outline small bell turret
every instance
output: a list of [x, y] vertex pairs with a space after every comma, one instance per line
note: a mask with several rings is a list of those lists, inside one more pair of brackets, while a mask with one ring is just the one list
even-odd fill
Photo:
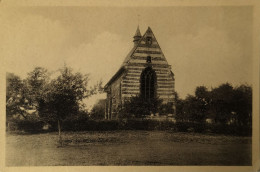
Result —
[[139, 41], [140, 40], [142, 36], [140, 31], [139, 26], [138, 26], [135, 34], [133, 38], [135, 39], [133, 40], [135, 47]]

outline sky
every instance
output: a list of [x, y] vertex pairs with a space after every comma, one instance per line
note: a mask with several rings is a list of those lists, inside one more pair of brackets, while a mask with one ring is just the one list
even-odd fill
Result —
[[[8, 9], [2, 9], [0, 13], [0, 21], [1, 25], [0, 34], [1, 43], [0, 48], [0, 54], [3, 59], [5, 71], [13, 73], [23, 78], [37, 66], [42, 66], [55, 73], [65, 64], [80, 72], [90, 74], [90, 85], [101, 79], [105, 83], [114, 75], [133, 46], [133, 37], [139, 23], [142, 35], [150, 25], [163, 52], [175, 75], [175, 89], [182, 99], [189, 94], [194, 94], [195, 88], [202, 85], [211, 88], [227, 82], [235, 86], [242, 84], [252, 84], [252, 6], [236, 6], [188, 7], [179, 7], [19, 7]], [[105, 94], [94, 96], [87, 101], [92, 104], [99, 98], [105, 98]]]

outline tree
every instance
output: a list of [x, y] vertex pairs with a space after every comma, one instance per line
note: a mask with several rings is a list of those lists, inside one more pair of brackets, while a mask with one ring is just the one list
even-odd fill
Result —
[[208, 112], [209, 97], [209, 93], [206, 87], [204, 86], [198, 86], [195, 91], [195, 96], [189, 95], [183, 100], [177, 97], [179, 96], [177, 95], [175, 100], [176, 104], [176, 120], [184, 122], [183, 121], [195, 122], [204, 123]]
[[104, 119], [105, 117], [105, 106], [106, 100], [104, 99], [100, 99], [93, 107], [91, 111], [91, 118], [94, 119]]
[[250, 86], [244, 85], [242, 85], [234, 89], [233, 98], [233, 107], [235, 118], [234, 116], [236, 124], [240, 126], [251, 126], [252, 122], [252, 89]]
[[202, 107], [203, 107], [204, 103], [205, 102], [200, 101], [200, 99], [199, 99], [194, 96], [190, 95], [188, 95], [184, 101], [183, 112], [184, 110], [185, 115], [188, 120], [188, 121], [193, 122], [198, 122], [202, 123], [206, 121], [205, 120], [206, 117]]
[[213, 118], [216, 123], [227, 124], [231, 119], [233, 108], [233, 88], [229, 83], [225, 83], [216, 88], [214, 88], [211, 92], [211, 101], [210, 106], [212, 113], [213, 114], [214, 114]]
[[7, 120], [13, 116], [14, 114], [18, 114], [22, 116], [22, 117], [26, 119], [26, 110], [28, 106], [28, 100], [26, 99], [25, 92], [26, 94], [24, 82], [22, 81], [20, 77], [12, 73], [7, 73], [6, 76], [6, 114]]
[[201, 119], [204, 123], [205, 121], [205, 120], [209, 112], [209, 106], [210, 100], [209, 93], [208, 89], [204, 86], [198, 86], [195, 91], [195, 95], [197, 103], [197, 113], [201, 114], [200, 115], [200, 121]]
[[188, 120], [187, 113], [184, 112], [184, 100], [180, 99], [176, 101], [176, 120], [179, 121], [183, 122]]
[[[73, 73], [71, 68], [65, 67], [61, 69], [61, 74], [57, 78], [52, 80], [47, 86], [46, 90], [44, 97], [40, 102], [39, 107], [39, 113], [42, 118], [46, 120], [53, 120], [57, 122], [59, 137], [59, 142], [62, 147], [62, 139], [61, 135], [62, 121], [67, 117], [79, 113], [80, 108], [82, 100], [87, 97], [95, 93], [96, 91], [92, 89], [87, 89], [88, 79], [88, 75], [83, 75], [80, 73]], [[94, 88], [95, 89], [99, 88], [96, 85]]]
[[22, 80], [17, 76], [11, 73], [7, 73], [7, 98], [6, 96], [7, 104], [7, 113], [8, 115], [19, 114], [25, 118], [27, 118], [27, 111], [30, 110], [38, 110], [39, 106], [39, 103], [43, 97], [43, 94], [45, 90], [45, 85], [46, 85], [48, 81], [48, 77], [47, 70], [43, 68], [39, 67], [36, 67], [32, 72], [28, 73], [28, 77], [24, 80]]
[[179, 121], [183, 122], [183, 121], [187, 120], [187, 117], [185, 116], [184, 109], [184, 100], [180, 98], [177, 92], [175, 92], [174, 101], [175, 101], [176, 111], [176, 120]]
[[45, 92], [47, 91], [46, 88], [48, 87], [46, 87], [49, 82], [49, 77], [50, 77], [48, 72], [47, 69], [40, 67], [36, 67], [33, 71], [29, 72], [25, 82], [27, 89], [27, 98], [31, 106], [37, 110], [39, 110], [39, 107], [40, 103], [44, 97]]
[[198, 86], [197, 88], [196, 86], [195, 93], [196, 98], [204, 101], [207, 102], [209, 98], [209, 93], [206, 87], [204, 86]]

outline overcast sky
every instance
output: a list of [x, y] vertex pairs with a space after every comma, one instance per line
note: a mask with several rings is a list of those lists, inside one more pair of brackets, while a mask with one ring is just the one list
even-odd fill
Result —
[[1, 50], [0, 54], [4, 59], [6, 70], [25, 78], [27, 73], [37, 66], [43, 66], [53, 72], [65, 64], [80, 72], [91, 74], [92, 83], [100, 79], [106, 83], [119, 68], [126, 56], [133, 46], [133, 37], [138, 24], [138, 13], [140, 17], [140, 28], [142, 35], [150, 25], [168, 62], [172, 66], [172, 70], [175, 74], [176, 90], [183, 99], [188, 94], [193, 94], [196, 86], [203, 85], [209, 87], [215, 87], [222, 83], [229, 82], [235, 86], [241, 84], [252, 84], [252, 8], [247, 6], [235, 7], [129, 7], [131, 8], [121, 7], [31, 7], [4, 9], [0, 12], [1, 27], [0, 31], [1, 45]]

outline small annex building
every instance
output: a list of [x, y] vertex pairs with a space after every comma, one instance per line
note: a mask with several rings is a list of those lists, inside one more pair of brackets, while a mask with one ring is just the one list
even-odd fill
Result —
[[105, 110], [105, 119], [117, 119], [117, 110], [120, 105], [124, 105], [125, 100], [129, 99], [133, 96], [140, 95], [140, 94], [146, 98], [157, 97], [163, 100], [163, 103], [167, 103], [172, 102], [174, 107], [173, 108], [175, 113], [174, 92], [175, 83], [174, 74], [171, 70], [171, 67], [168, 63], [150, 27], [146, 31], [143, 36], [142, 36], [138, 26], [135, 34], [133, 38], [134, 45], [132, 49], [126, 57], [123, 62], [120, 68], [115, 74], [108, 82], [105, 86], [105, 91], [107, 94]]

